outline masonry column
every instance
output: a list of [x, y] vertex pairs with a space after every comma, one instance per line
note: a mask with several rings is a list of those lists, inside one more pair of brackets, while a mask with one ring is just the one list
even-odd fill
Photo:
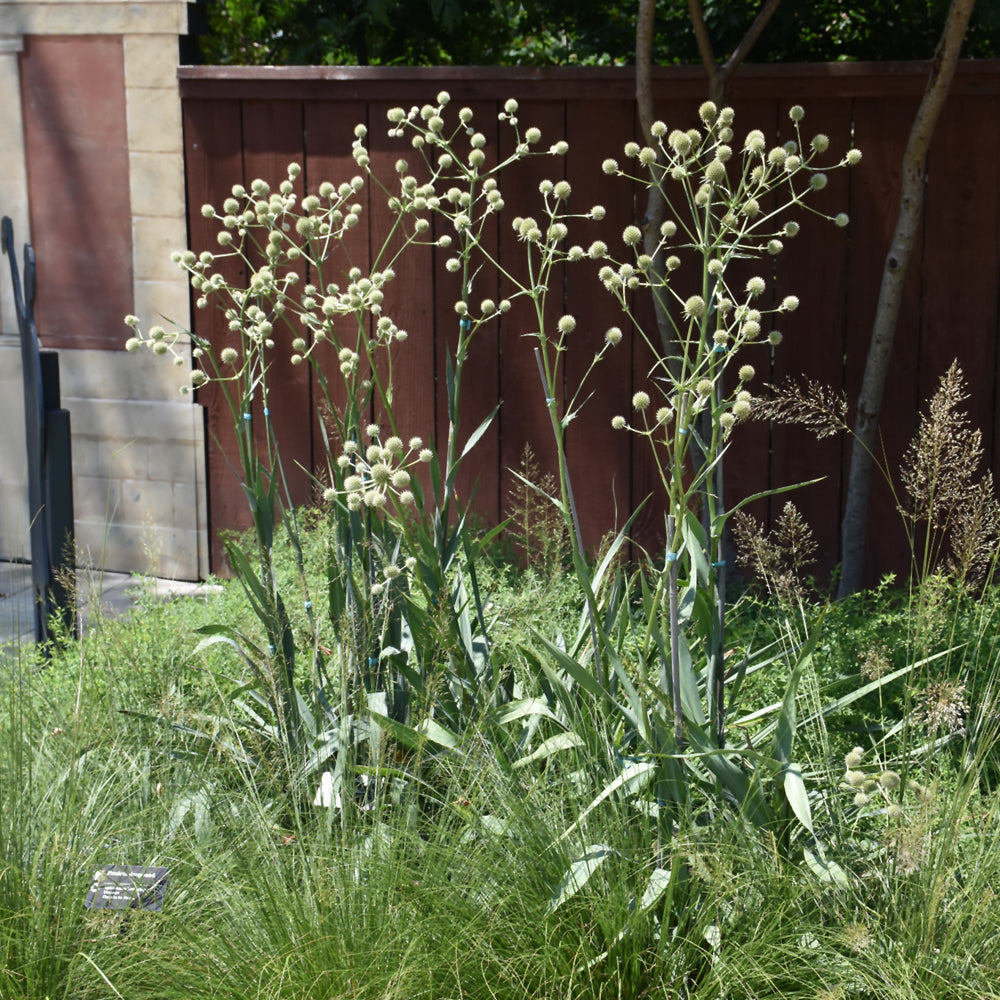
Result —
[[[0, 261], [0, 422], [5, 431], [0, 436], [0, 554], [7, 557], [26, 555], [28, 527], [27, 480], [24, 430], [23, 395], [17, 320], [10, 283], [10, 262], [5, 256]], [[19, 35], [0, 35], [0, 137], [0, 216], [7, 215], [12, 219], [18, 267], [23, 264], [23, 244], [30, 241], [27, 178], [18, 56], [23, 49], [23, 37]]]

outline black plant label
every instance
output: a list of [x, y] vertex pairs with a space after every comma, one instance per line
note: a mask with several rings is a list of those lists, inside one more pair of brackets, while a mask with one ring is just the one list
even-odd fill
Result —
[[123, 865], [100, 867], [94, 874], [85, 904], [89, 909], [113, 909], [117, 910], [138, 909], [161, 911], [164, 900], [170, 871], [163, 867], [129, 866]]

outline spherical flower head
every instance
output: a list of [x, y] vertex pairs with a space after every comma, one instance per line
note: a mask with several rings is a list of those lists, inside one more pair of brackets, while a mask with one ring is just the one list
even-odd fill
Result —
[[714, 258], [708, 262], [707, 269], [709, 274], [714, 277], [720, 276], [724, 270], [724, 266], [723, 261], [717, 258]]
[[630, 225], [625, 228], [622, 234], [622, 239], [627, 245], [634, 246], [638, 244], [642, 238], [641, 230], [636, 225]]
[[768, 341], [771, 346], [777, 346], [781, 344], [783, 339], [782, 333], [776, 330], [771, 330], [768, 335]]
[[642, 166], [649, 167], [656, 163], [657, 157], [656, 151], [649, 147], [644, 147], [640, 150], [639, 157], [639, 161]]
[[[864, 784], [866, 777], [864, 773], [860, 771], [850, 769], [845, 773], [844, 780], [850, 787], [860, 787]], [[850, 759], [852, 755], [850, 753], [847, 758]], [[856, 763], [860, 763], [859, 759]]]
[[897, 803], [893, 803], [888, 807], [886, 815], [889, 819], [898, 820], [903, 818], [905, 814], [904, 809]]
[[738, 375], [740, 382], [744, 383], [752, 380], [755, 376], [755, 368], [751, 365], [747, 364], [740, 367]]
[[732, 411], [734, 417], [738, 420], [744, 420], [748, 418], [753, 410], [750, 402], [746, 400], [738, 400], [733, 404]]
[[891, 792], [899, 788], [901, 781], [900, 775], [896, 771], [890, 770], [884, 770], [878, 778], [878, 783], [887, 791]]
[[604, 206], [600, 205], [593, 205], [589, 213], [589, 216], [596, 221], [602, 221], [606, 215], [606, 210]]
[[404, 447], [401, 439], [397, 436], [390, 436], [384, 443], [385, 449], [391, 454], [395, 456], [399, 456], [403, 454]]
[[719, 159], [715, 159], [707, 165], [705, 173], [706, 180], [712, 183], [719, 183], [725, 180], [726, 176], [726, 171], [724, 163]]
[[747, 293], [752, 297], [756, 297], [762, 294], [766, 288], [765, 280], [762, 277], [756, 276], [750, 278], [747, 283], [746, 288]]
[[367, 424], [365, 432], [369, 438], [377, 438], [380, 434], [380, 426], [376, 423], [372, 423], [368, 425]]
[[714, 387], [714, 383], [709, 379], [702, 379], [697, 382], [696, 387], [696, 391], [700, 396], [707, 397], [712, 394]]
[[541, 131], [536, 127], [529, 127], [525, 133], [525, 139], [528, 144], [535, 144], [541, 140]]
[[587, 254], [590, 258], [595, 260], [600, 259], [606, 256], [608, 251], [607, 245], [602, 240], [596, 240], [587, 248]]
[[783, 147], [774, 147], [769, 152], [767, 158], [769, 163], [773, 165], [779, 165], [784, 164], [787, 154]]
[[794, 122], [799, 122], [804, 118], [805, 112], [803, 108], [799, 105], [793, 105], [789, 110], [789, 118]]
[[605, 334], [605, 341], [612, 346], [619, 344], [622, 339], [622, 332], [620, 328], [616, 327], [610, 327]]
[[128, 352], [133, 353], [139, 350], [143, 343], [137, 338], [133, 337], [126, 340], [125, 348]]
[[793, 221], [787, 222], [783, 228], [783, 233], [786, 237], [793, 238], [799, 233], [800, 227], [798, 223]]
[[212, 218], [215, 213], [214, 207], [210, 204], [205, 203], [201, 207], [201, 213], [203, 217], [208, 218]]
[[828, 179], [825, 173], [814, 173], [810, 179], [810, 188], [817, 191], [821, 190], [827, 186]]
[[741, 335], [747, 340], [755, 340], [760, 334], [761, 330], [760, 323], [755, 320], [746, 320], [742, 325], [740, 331]]
[[693, 295], [686, 300], [684, 306], [684, 312], [687, 317], [692, 318], [700, 318], [705, 313], [705, 300], [699, 295]]
[[424, 448], [419, 451], [418, 460], [423, 463], [430, 463], [433, 458], [433, 452], [428, 448]]
[[841, 228], [846, 227], [849, 223], [849, 216], [845, 213], [842, 212], [837, 215], [834, 220], [836, 226]]
[[632, 398], [632, 407], [640, 412], [648, 408], [650, 404], [650, 396], [644, 391], [637, 391]]
[[636, 157], [639, 154], [640, 148], [636, 142], [627, 142], [624, 148], [624, 152], [625, 156], [631, 159]]
[[845, 162], [850, 166], [855, 166], [862, 160], [862, 153], [860, 149], [855, 148], [848, 151], [845, 157]]
[[793, 312], [799, 307], [799, 300], [797, 296], [789, 295], [783, 298], [781, 306], [782, 311]]
[[624, 416], [617, 415], [612, 418], [611, 425], [613, 429], [618, 430], [626, 429], [627, 422]]
[[760, 205], [757, 199], [749, 198], [741, 208], [741, 212], [749, 219], [755, 218], [760, 212]]
[[711, 101], [705, 101], [700, 106], [698, 111], [700, 119], [707, 124], [713, 123], [716, 119], [718, 115], [718, 110], [716, 104]]
[[856, 806], [860, 808], [868, 804], [869, 798], [865, 792], [859, 791], [854, 797], [853, 801]]
[[553, 193], [556, 198], [563, 201], [567, 200], [571, 192], [571, 186], [567, 181], [562, 180], [554, 184]]
[[824, 134], [817, 134], [811, 141], [810, 145], [813, 150], [818, 153], [823, 153], [829, 148], [830, 142], [829, 138]]
[[764, 134], [758, 130], [751, 130], [747, 135], [744, 142], [744, 149], [748, 152], [756, 154], [762, 153], [766, 147], [766, 140]]
[[570, 334], [576, 327], [576, 319], [571, 315], [564, 315], [558, 320], [557, 327], [561, 334]]
[[223, 364], [234, 365], [238, 358], [238, 353], [233, 347], [225, 347], [220, 354], [220, 359]]
[[608, 175], [613, 175], [619, 173], [619, 166], [616, 160], [607, 157], [602, 164], [602, 172]]
[[394, 488], [401, 490], [408, 488], [411, 482], [411, 478], [409, 474], [406, 470], [398, 470], [393, 473], [391, 481]]
[[666, 220], [661, 224], [660, 231], [661, 235], [666, 238], [670, 238], [674, 236], [678, 230], [675, 222], [671, 220]]
[[684, 156], [688, 154], [691, 150], [692, 144], [690, 136], [682, 130], [674, 129], [668, 137], [668, 145], [678, 154]]
[[777, 239], [771, 239], [767, 245], [767, 250], [770, 255], [775, 256], [783, 250], [783, 245], [781, 241]]
[[504, 107], [506, 114], [511, 115], [516, 114], [518, 107], [518, 102], [512, 98], [506, 100]]

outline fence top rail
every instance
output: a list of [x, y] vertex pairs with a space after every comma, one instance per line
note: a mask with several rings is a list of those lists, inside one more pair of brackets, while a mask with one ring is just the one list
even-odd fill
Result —
[[[177, 69], [181, 96], [188, 99], [397, 100], [412, 102], [414, 84], [461, 86], [461, 99], [495, 98], [498, 84], [507, 84], [511, 96], [527, 99], [527, 88], [538, 88], [533, 97], [552, 99], [583, 96], [590, 100], [622, 100], [634, 96], [635, 67], [367, 67], [345, 66], [182, 66]], [[913, 97], [922, 94], [932, 65], [930, 61], [906, 62], [850, 62], [766, 65], [745, 64], [731, 82], [732, 99], [788, 96], [795, 99], [812, 97]], [[961, 61], [951, 90], [954, 95], [1000, 95], [1000, 59]], [[687, 65], [654, 68], [654, 85], [670, 88], [671, 98], [702, 99], [707, 90], [707, 78], [702, 66]], [[795, 80], [795, 94], [787, 95], [788, 83]]]

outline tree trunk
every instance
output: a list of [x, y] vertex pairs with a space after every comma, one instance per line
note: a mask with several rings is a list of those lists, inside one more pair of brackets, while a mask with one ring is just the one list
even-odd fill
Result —
[[877, 444], [878, 424], [908, 264], [919, 228], [923, 204], [927, 154], [936, 124], [948, 93], [975, 0], [952, 0], [941, 38], [936, 49], [930, 75], [909, 136], [902, 163], [902, 188], [895, 232], [884, 265], [882, 281], [856, 414], [847, 497], [842, 528], [842, 569], [838, 596], [843, 597], [860, 589], [863, 582], [865, 544], [874, 450]]

